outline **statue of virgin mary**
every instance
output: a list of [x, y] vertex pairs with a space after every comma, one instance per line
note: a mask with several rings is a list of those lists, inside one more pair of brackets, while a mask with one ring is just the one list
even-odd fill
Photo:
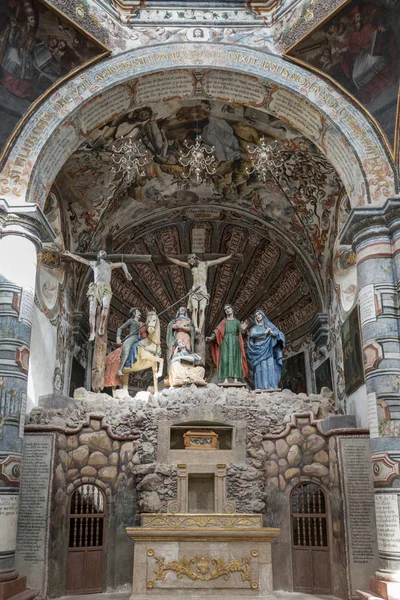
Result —
[[280, 381], [282, 365], [282, 350], [285, 345], [285, 335], [273, 325], [262, 310], [257, 310], [253, 318], [253, 324], [249, 330], [248, 339], [248, 355], [249, 361], [252, 367], [255, 389], [277, 389]]

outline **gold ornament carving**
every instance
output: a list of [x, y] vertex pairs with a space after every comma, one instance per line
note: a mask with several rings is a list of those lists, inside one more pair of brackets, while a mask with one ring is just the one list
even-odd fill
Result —
[[164, 557], [160, 557], [154, 556], [158, 566], [155, 570], [155, 579], [163, 581], [168, 571], [172, 571], [176, 573], [177, 579], [181, 579], [185, 576], [194, 581], [211, 581], [223, 577], [225, 581], [229, 580], [232, 573], [240, 571], [242, 580], [252, 582], [250, 567], [251, 557], [244, 557], [240, 559], [233, 559], [227, 562], [222, 558], [215, 558], [206, 555], [188, 558], [183, 556], [180, 560], [173, 560], [166, 563]]
[[251, 551], [251, 555], [254, 557], [256, 557], [260, 554], [259, 553], [258, 549], [254, 549]]
[[150, 580], [148, 581], [147, 582], [147, 588], [149, 589], [153, 589], [155, 584], [154, 583], [154, 582]]
[[56, 268], [60, 267], [60, 254], [56, 252], [49, 249], [43, 249], [39, 255], [40, 263], [44, 266], [48, 268]]
[[155, 514], [157, 515], [142, 515], [142, 527], [151, 528], [206, 528], [231, 529], [258, 529], [262, 527], [260, 515], [242, 515], [238, 514], [232, 515], [194, 515], [190, 516], [173, 514], [169, 515]]
[[151, 557], [152, 556], [154, 556], [154, 550], [152, 549], [148, 549], [147, 551], [147, 555]]

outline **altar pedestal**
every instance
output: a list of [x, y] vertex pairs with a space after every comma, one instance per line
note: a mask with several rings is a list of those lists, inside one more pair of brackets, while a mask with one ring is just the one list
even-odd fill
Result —
[[244, 600], [273, 600], [271, 544], [279, 534], [280, 529], [262, 528], [262, 516], [253, 514], [147, 514], [141, 516], [141, 527], [127, 528], [127, 534], [135, 542], [132, 593], [130, 600], [148, 600], [152, 598], [171, 600], [182, 598], [194, 600], [206, 599], [213, 600], [224, 600], [228, 597]]

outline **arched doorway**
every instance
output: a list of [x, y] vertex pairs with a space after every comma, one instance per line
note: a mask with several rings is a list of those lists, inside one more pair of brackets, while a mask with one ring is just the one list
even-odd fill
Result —
[[327, 516], [327, 503], [325, 495], [321, 487], [313, 482], [303, 482], [294, 488], [291, 495], [291, 518], [293, 573], [293, 583], [294, 591], [310, 593], [331, 593], [331, 574], [330, 559], [329, 536]]
[[100, 488], [92, 484], [84, 484], [76, 488], [71, 497], [69, 519], [69, 527], [67, 571], [66, 593], [71, 594], [103, 592], [103, 573], [106, 503], [104, 494]]

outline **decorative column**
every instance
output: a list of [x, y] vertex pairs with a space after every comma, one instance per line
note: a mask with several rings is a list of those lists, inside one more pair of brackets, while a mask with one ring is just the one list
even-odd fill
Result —
[[[9, 206], [5, 200], [0, 199], [0, 533], [0, 598], [9, 598], [25, 590], [26, 577], [19, 577], [15, 569], [15, 558], [22, 448], [27, 392], [32, 314], [34, 301], [37, 251], [41, 248], [41, 242], [53, 241], [55, 236], [40, 208], [34, 205]], [[24, 600], [35, 596], [37, 592], [25, 593]]]
[[341, 243], [352, 244], [356, 253], [360, 318], [369, 419], [379, 559], [379, 570], [370, 580], [370, 592], [357, 592], [362, 599], [372, 595], [388, 599], [400, 597], [400, 375], [399, 295], [400, 277], [400, 199], [389, 199], [384, 207], [354, 209], [341, 235]]

